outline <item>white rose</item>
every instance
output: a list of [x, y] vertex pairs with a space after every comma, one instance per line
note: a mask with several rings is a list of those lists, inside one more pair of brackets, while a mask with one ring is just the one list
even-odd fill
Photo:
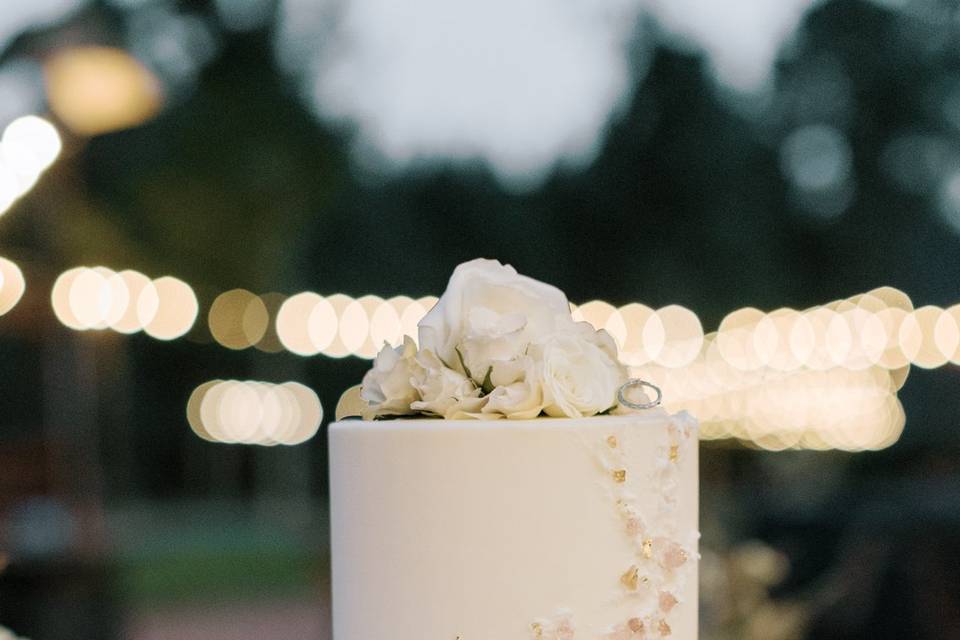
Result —
[[626, 370], [608, 351], [609, 344], [600, 336], [587, 336], [580, 330], [574, 332], [555, 333], [535, 346], [536, 357], [539, 361], [541, 381], [544, 397], [544, 412], [553, 417], [571, 417], [576, 418], [595, 415], [617, 405], [616, 395], [619, 388], [628, 378]]
[[482, 385], [489, 375], [494, 386], [509, 384], [519, 379], [522, 373], [514, 363], [527, 349], [530, 339], [523, 331], [519, 330], [491, 338], [483, 337], [468, 338], [457, 346], [458, 358], [465, 373], [471, 377], [478, 385]]
[[486, 399], [480, 397], [480, 390], [473, 381], [461, 373], [446, 367], [443, 363], [431, 350], [421, 350], [415, 357], [421, 368], [419, 375], [414, 378], [413, 383], [421, 398], [411, 404], [411, 408], [417, 411], [427, 412], [449, 419], [469, 417], [480, 412]]
[[510, 419], [531, 419], [539, 416], [544, 407], [544, 401], [539, 366], [534, 359], [527, 355], [507, 364], [503, 368], [513, 367], [513, 377], [515, 381], [505, 384], [496, 386], [492, 392], [487, 396], [487, 401], [483, 409], [484, 414], [501, 414]]
[[371, 415], [406, 415], [415, 413], [410, 404], [420, 399], [420, 394], [413, 385], [413, 380], [423, 369], [415, 359], [417, 348], [412, 338], [405, 336], [403, 344], [395, 348], [385, 345], [376, 357], [372, 368], [364, 377], [362, 383], [361, 398], [367, 402]]
[[22, 638], [18, 636], [7, 628], [0, 626], [0, 640], [27, 640], [26, 638]]
[[614, 338], [604, 329], [596, 330], [589, 322], [583, 321], [573, 323], [572, 329], [576, 335], [598, 347], [610, 356], [615, 362], [619, 362], [618, 347]]
[[[518, 274], [514, 268], [494, 260], [478, 259], [458, 265], [451, 277], [446, 290], [437, 303], [419, 323], [419, 345], [436, 353], [449, 367], [461, 367], [456, 351], [457, 347], [468, 340], [477, 339], [484, 341], [507, 338], [498, 348], [503, 347], [507, 350], [498, 354], [497, 360], [508, 360], [522, 352], [528, 343], [557, 329], [558, 324], [570, 321], [569, 304], [563, 292], [552, 286]], [[486, 355], [480, 355], [476, 367], [481, 370]], [[470, 367], [472, 376], [485, 376], [485, 371], [475, 371]]]

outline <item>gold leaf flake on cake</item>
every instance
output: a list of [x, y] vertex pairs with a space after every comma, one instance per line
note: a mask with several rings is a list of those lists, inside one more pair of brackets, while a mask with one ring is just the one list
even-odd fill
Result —
[[615, 435], [610, 435], [606, 438], [606, 442], [607, 444], [610, 448], [617, 448], [618, 444], [618, 441]]
[[627, 473], [626, 469], [615, 469], [612, 473], [614, 481], [618, 483], [623, 483], [626, 481], [626, 477]]
[[534, 640], [574, 640], [575, 636], [575, 632], [570, 615], [567, 611], [563, 610], [550, 619], [541, 619], [530, 624], [531, 638]]
[[679, 458], [679, 445], [674, 444], [670, 446], [669, 453], [669, 458], [670, 462], [677, 462]]
[[650, 539], [644, 539], [641, 546], [641, 550], [642, 556], [646, 559], [650, 559], [653, 555], [653, 541]]
[[631, 591], [637, 591], [639, 580], [639, 569], [636, 565], [632, 565], [621, 575], [620, 580], [621, 584]]

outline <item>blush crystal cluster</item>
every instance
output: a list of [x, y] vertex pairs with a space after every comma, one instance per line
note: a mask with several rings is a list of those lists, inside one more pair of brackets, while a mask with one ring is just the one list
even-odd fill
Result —
[[628, 379], [626, 368], [618, 361], [616, 341], [604, 330], [596, 330], [588, 323], [574, 321], [566, 295], [555, 287], [517, 273], [514, 268], [494, 260], [478, 259], [457, 266], [443, 295], [418, 325], [419, 348], [409, 336], [397, 347], [384, 346], [362, 381], [361, 398], [366, 402], [365, 418], [422, 414], [452, 419], [531, 419], [541, 416], [581, 418], [602, 413], [616, 406], [617, 391]]

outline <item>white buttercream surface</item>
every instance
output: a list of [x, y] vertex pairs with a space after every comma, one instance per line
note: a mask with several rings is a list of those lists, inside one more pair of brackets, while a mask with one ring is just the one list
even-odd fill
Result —
[[[697, 586], [698, 468], [696, 423], [689, 415], [654, 411], [635, 415], [513, 421], [444, 420], [344, 421], [330, 426], [334, 640], [525, 640], [536, 636], [538, 625], [544, 638], [596, 640], [607, 637], [633, 617], [643, 621], [650, 638], [661, 620], [669, 625], [672, 638], [695, 639], [697, 623]], [[661, 591], [668, 591], [680, 602], [667, 613], [657, 609]], [[572, 637], [553, 632], [559, 611], [569, 617]], [[620, 579], [634, 566], [640, 579], [635, 591]], [[657, 540], [649, 558], [643, 554], [643, 540]]]

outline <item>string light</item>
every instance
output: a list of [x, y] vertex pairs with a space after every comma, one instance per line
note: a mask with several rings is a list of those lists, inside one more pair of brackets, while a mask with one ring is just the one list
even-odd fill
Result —
[[234, 289], [218, 295], [208, 312], [208, 324], [213, 339], [223, 346], [233, 350], [242, 350], [253, 346], [260, 342], [266, 333], [269, 325], [269, 314], [263, 300], [255, 294], [244, 289]]
[[25, 281], [22, 272], [16, 264], [5, 258], [0, 257], [0, 316], [4, 315], [13, 309], [21, 299], [25, 291]]
[[[571, 307], [574, 318], [611, 331], [631, 372], [662, 387], [668, 410], [690, 410], [701, 419], [703, 439], [736, 438], [770, 450], [797, 448], [860, 451], [891, 446], [901, 435], [906, 417], [896, 396], [913, 366], [931, 367], [960, 362], [960, 303], [946, 310], [934, 306], [914, 309], [908, 296], [888, 287], [803, 311], [784, 308], [767, 313], [749, 307], [725, 316], [717, 332], [705, 334], [695, 313], [675, 304], [656, 310], [634, 302], [619, 308], [598, 300]], [[293, 354], [372, 358], [383, 344], [397, 345], [405, 334], [416, 338], [416, 326], [438, 298], [329, 295], [303, 292], [285, 299], [276, 293], [268, 310], [258, 295], [239, 289], [221, 294], [210, 309], [211, 331], [220, 344], [232, 348], [257, 344], [272, 314], [277, 344]], [[136, 321], [157, 337], [188, 330], [196, 313], [196, 300], [187, 284], [169, 277], [153, 281], [135, 272], [115, 273], [102, 267], [72, 269], [58, 278], [51, 296], [58, 319], [75, 329], [110, 328], [131, 333], [130, 305], [137, 308]], [[196, 435], [212, 441], [264, 444], [289, 443], [311, 437], [315, 430], [301, 425], [320, 421], [314, 393], [305, 387], [249, 382], [213, 381], [197, 387], [186, 410]], [[298, 410], [311, 416], [294, 429], [291, 416]], [[256, 308], [255, 323], [248, 318], [250, 306]]]
[[142, 330], [153, 337], [162, 340], [171, 340], [181, 336], [191, 329], [198, 313], [198, 303], [192, 288], [181, 280], [168, 276], [152, 281], [145, 275], [129, 270], [118, 273], [106, 267], [75, 267], [60, 275], [55, 282], [51, 294], [51, 304], [58, 320], [67, 327], [79, 331], [112, 329], [120, 333], [131, 334]]
[[7, 126], [0, 138], [0, 216], [35, 185], [41, 175], [58, 157], [62, 148], [62, 143], [59, 133], [53, 125], [40, 117], [30, 115], [17, 118]]
[[315, 392], [300, 383], [288, 382], [277, 384], [255, 381], [213, 380], [197, 386], [187, 402], [186, 414], [188, 422], [197, 436], [211, 442], [273, 446], [279, 444], [292, 446], [303, 443], [316, 435], [323, 418], [322, 406]]

